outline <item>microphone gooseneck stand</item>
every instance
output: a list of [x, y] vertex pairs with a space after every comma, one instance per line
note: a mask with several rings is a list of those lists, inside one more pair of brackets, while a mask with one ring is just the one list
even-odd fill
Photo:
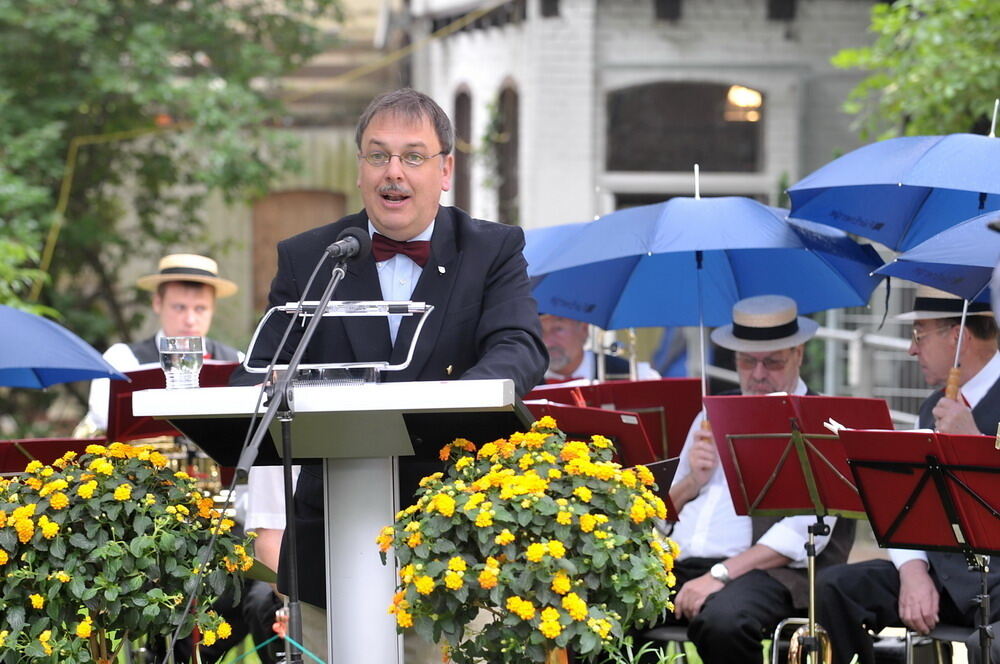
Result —
[[[311, 317], [285, 370], [274, 384], [267, 410], [263, 416], [249, 444], [243, 451], [238, 462], [237, 471], [243, 477], [247, 476], [272, 421], [277, 417], [281, 423], [285, 508], [289, 566], [289, 614], [288, 635], [296, 643], [302, 644], [302, 622], [298, 586], [296, 526], [292, 485], [292, 442], [291, 423], [294, 416], [294, 405], [292, 379], [314, 333], [332, 297], [334, 290], [346, 273], [346, 263], [352, 256], [344, 256], [339, 259], [333, 269], [331, 278], [318, 303], [315, 315]], [[286, 642], [286, 663], [291, 664], [302, 664], [302, 652], [294, 643]]]

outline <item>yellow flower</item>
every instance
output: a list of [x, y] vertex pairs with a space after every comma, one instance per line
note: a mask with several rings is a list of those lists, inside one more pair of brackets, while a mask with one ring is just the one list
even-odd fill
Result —
[[493, 567], [485, 567], [480, 573], [478, 577], [478, 581], [481, 587], [485, 589], [491, 589], [497, 586], [498, 580], [497, 568]]
[[36, 609], [42, 609], [44, 606], [45, 600], [43, 596], [39, 594], [31, 594], [29, 597], [32, 607]]
[[640, 482], [646, 486], [650, 486], [655, 483], [655, 479], [651, 471], [645, 466], [639, 465], [634, 468]]
[[132, 486], [127, 483], [123, 483], [116, 488], [113, 495], [114, 499], [118, 501], [123, 501], [127, 500], [131, 498]]
[[591, 441], [594, 446], [600, 448], [607, 448], [612, 447], [612, 443], [609, 439], [602, 435], [596, 434], [591, 436]]
[[573, 490], [573, 494], [581, 500], [585, 502], [589, 502], [592, 498], [592, 492], [588, 487], [584, 486], [580, 486]]
[[53, 495], [50, 499], [50, 506], [55, 510], [59, 510], [63, 509], [69, 505], [69, 500], [65, 493], [59, 492]]
[[33, 536], [35, 527], [33, 521], [29, 518], [23, 518], [14, 522], [14, 527], [18, 535], [18, 538], [21, 543], [27, 543]]
[[604, 619], [591, 619], [587, 621], [587, 626], [602, 639], [605, 640], [609, 639], [611, 628], [611, 623]]
[[547, 477], [550, 479], [560, 479], [563, 475], [562, 471], [556, 468], [550, 468], [547, 472]]
[[559, 540], [552, 540], [547, 543], [548, 553], [554, 558], [559, 559], [564, 557], [566, 553], [565, 546]]
[[39, 492], [39, 495], [43, 497], [57, 491], [60, 491], [68, 486], [66, 480], [60, 478], [47, 483], [43, 486]]
[[574, 620], [581, 621], [586, 619], [587, 615], [587, 604], [575, 593], [570, 593], [563, 597], [562, 605]]
[[592, 514], [587, 513], [580, 516], [579, 521], [580, 527], [583, 532], [592, 532], [596, 525], [596, 519]]
[[217, 631], [219, 638], [225, 639], [230, 637], [232, 633], [232, 629], [229, 623], [223, 621], [217, 629]]
[[92, 444], [85, 447], [85, 452], [89, 454], [97, 454], [101, 455], [106, 453], [107, 449], [104, 445]]
[[414, 584], [418, 593], [422, 595], [426, 595], [432, 592], [435, 586], [433, 578], [426, 575], [415, 577]]
[[90, 637], [92, 633], [92, 624], [91, 619], [89, 616], [78, 624], [75, 631], [77, 637], [86, 639]]
[[466, 561], [460, 557], [456, 556], [450, 559], [448, 565], [448, 569], [455, 571], [465, 571], [467, 567]]
[[23, 481], [28, 486], [37, 491], [41, 489], [43, 485], [42, 481], [36, 477], [32, 477]]
[[91, 480], [78, 487], [77, 492], [80, 497], [86, 499], [92, 498], [97, 487], [97, 483], [95, 480]]
[[515, 540], [515, 536], [509, 531], [511, 530], [504, 528], [494, 539], [495, 543], [499, 545], [503, 546], [512, 542]]
[[183, 471], [178, 471], [174, 473], [174, 477], [178, 479], [184, 480], [188, 480], [192, 477], [185, 472]]
[[47, 516], [43, 515], [38, 519], [38, 527], [40, 528], [45, 539], [53, 539], [57, 533], [58, 534], [60, 528], [58, 524], [49, 520]]
[[[469, 496], [463, 508], [465, 510], [470, 511], [478, 506], [485, 500], [486, 496], [483, 492], [475, 492]], [[468, 456], [463, 458], [469, 458]]]
[[9, 631], [7, 630], [2, 630], [4, 631], [0, 631], [0, 648], [2, 648], [5, 644], [6, 640], [9, 635]]
[[45, 630], [40, 633], [38, 638], [40, 643], [41, 644], [46, 655], [50, 655], [53, 650], [49, 642], [51, 639], [51, 630]]
[[465, 468], [474, 464], [474, 459], [470, 456], [466, 456], [461, 458], [456, 462], [455, 467], [457, 470], [461, 470]]
[[455, 506], [456, 506], [454, 498], [448, 494], [440, 493], [435, 495], [429, 507], [429, 511], [437, 510], [441, 514], [446, 517], [450, 517], [454, 514]]
[[1, 549], [0, 550], [0, 565], [6, 564], [9, 560], [9, 555], [5, 550]]
[[565, 595], [571, 588], [571, 581], [565, 571], [561, 570], [556, 573], [551, 584], [551, 588], [556, 594]]
[[556, 421], [553, 417], [547, 415], [534, 422], [531, 426], [531, 430], [548, 429], [556, 429], [558, 425]]
[[161, 469], [167, 466], [168, 462], [167, 458], [162, 454], [158, 452], [153, 452], [149, 454], [149, 460], [152, 465], [157, 468]]
[[526, 621], [531, 620], [534, 616], [536, 611], [534, 605], [529, 601], [527, 601], [517, 596], [512, 596], [507, 599], [506, 604], [507, 609], [514, 613]]
[[393, 540], [394, 530], [392, 526], [384, 526], [381, 530], [376, 539], [376, 544], [377, 542], [380, 551], [385, 552], [391, 547]]
[[572, 522], [572, 513], [567, 511], [558, 511], [556, 518], [557, 523], [563, 525], [570, 525]]
[[421, 532], [415, 532], [408, 537], [406, 541], [407, 545], [412, 548], [415, 548], [419, 546], [423, 543], [423, 537]]
[[217, 640], [217, 634], [212, 630], [204, 630], [202, 634], [201, 644], [207, 647], [213, 645]]
[[631, 520], [636, 523], [640, 523], [645, 520], [647, 516], [652, 516], [652, 511], [644, 500], [640, 498], [635, 498], [631, 505], [629, 513]]
[[415, 566], [412, 564], [408, 564], [401, 568], [399, 572], [399, 576], [402, 581], [407, 584], [412, 582], [415, 574]]
[[413, 618], [411, 614], [405, 611], [400, 610], [396, 614], [396, 619], [398, 626], [404, 628], [408, 628], [413, 626]]
[[636, 474], [633, 470], [629, 469], [625, 470], [621, 473], [621, 481], [625, 486], [629, 488], [633, 488], [637, 486], [638, 482], [638, 478]]
[[476, 526], [482, 528], [488, 527], [493, 525], [493, 517], [490, 512], [485, 510], [481, 510], [478, 514], [475, 523]]
[[537, 562], [541, 561], [548, 549], [546, 545], [539, 543], [533, 543], [528, 546], [525, 555], [528, 561]]
[[450, 570], [445, 572], [445, 583], [446, 587], [452, 590], [458, 590], [464, 585], [463, 573]]
[[41, 462], [37, 460], [32, 460], [26, 465], [24, 472], [27, 473], [34, 473], [40, 470], [44, 466]]
[[71, 580], [71, 576], [61, 569], [60, 571], [53, 573], [49, 578], [54, 578], [62, 583], [66, 583]]
[[550, 639], [554, 639], [559, 636], [562, 630], [561, 624], [557, 621], [541, 621], [538, 628], [544, 636]]

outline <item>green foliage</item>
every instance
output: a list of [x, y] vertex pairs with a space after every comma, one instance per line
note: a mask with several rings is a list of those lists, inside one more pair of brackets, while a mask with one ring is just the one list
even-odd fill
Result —
[[516, 664], [544, 661], [549, 649], [568, 648], [581, 657], [616, 651], [616, 644], [630, 628], [657, 619], [669, 605], [676, 545], [657, 536], [652, 521], [666, 516], [663, 501], [653, 494], [653, 476], [644, 466], [626, 470], [612, 460], [613, 445], [606, 438], [595, 435], [590, 442], [568, 441], [551, 417], [536, 422], [531, 431], [483, 445], [477, 452], [471, 442], [459, 439], [442, 450], [441, 458], [450, 462], [446, 477], [439, 472], [423, 480], [416, 504], [403, 510], [378, 538], [383, 552], [393, 545], [400, 566], [400, 586], [390, 609], [401, 628], [413, 626], [426, 640], [448, 642], [451, 657], [456, 663], [489, 662]]
[[[115, 645], [137, 636], [170, 635], [179, 623], [185, 636], [198, 624], [206, 644], [230, 633], [230, 627], [208, 608], [230, 583], [239, 587], [239, 572], [253, 565], [241, 541], [230, 531], [234, 523], [212, 508], [212, 499], [201, 494], [190, 477], [167, 468], [167, 459], [147, 445], [135, 447], [116, 443], [109, 446], [92, 445], [78, 459], [72, 451], [49, 467], [33, 460], [20, 476], [0, 482], [0, 661], [68, 663], [112, 661]], [[183, 613], [182, 602], [198, 581], [198, 566], [203, 559], [207, 561], [202, 571], [205, 580], [192, 613]], [[210, 553], [206, 550], [213, 528], [221, 532]]]
[[38, 260], [38, 248], [52, 225], [72, 139], [82, 137], [65, 202], [64, 225], [52, 263], [50, 284], [42, 299], [64, 315], [67, 325], [99, 348], [129, 336], [146, 309], [132, 288], [122, 288], [119, 270], [128, 259], [147, 259], [151, 262], [168, 247], [214, 249], [204, 243], [202, 205], [209, 193], [220, 192], [229, 200], [260, 195], [279, 174], [295, 165], [288, 140], [273, 129], [282, 125], [282, 106], [272, 93], [280, 76], [296, 69], [325, 45], [318, 24], [339, 17], [338, 0], [267, 0], [162, 2], [146, 0], [124, 3], [107, 0], [0, 0], [0, 285], [0, 302], [25, 298], [24, 283], [39, 276], [28, 269]]
[[873, 46], [841, 51], [832, 60], [840, 68], [859, 68], [871, 73], [851, 92], [844, 110], [860, 116], [863, 137], [887, 137], [902, 134], [912, 135], [983, 131], [1000, 86], [1000, 4], [994, 0], [897, 0], [893, 4], [877, 3], [872, 7], [871, 29], [877, 36]]

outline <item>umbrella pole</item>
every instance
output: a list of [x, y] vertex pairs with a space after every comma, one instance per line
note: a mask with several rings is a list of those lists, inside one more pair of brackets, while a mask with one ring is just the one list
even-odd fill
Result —
[[945, 396], [950, 399], [957, 400], [959, 391], [960, 357], [967, 315], [969, 300], [963, 300], [963, 308], [962, 312], [958, 339], [953, 367], [949, 371], [948, 377], [945, 390]]
[[[701, 374], [701, 389], [703, 400], [707, 393], [707, 367], [704, 334], [701, 271], [703, 267], [703, 252], [699, 250], [695, 252], [697, 283], [697, 292], [699, 323], [700, 372]], [[695, 167], [697, 172], [697, 164]]]
[[997, 116], [998, 107], [1000, 107], [1000, 99], [995, 99], [994, 109], [992, 119], [989, 135], [991, 138], [995, 137], [995, 133]]

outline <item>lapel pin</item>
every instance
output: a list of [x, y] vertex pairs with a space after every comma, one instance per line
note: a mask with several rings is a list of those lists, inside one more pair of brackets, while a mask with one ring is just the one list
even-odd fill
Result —
[[446, 374], [450, 376], [452, 373], [452, 365], [448, 365], [446, 368]]
[[444, 266], [440, 266], [439, 264], [438, 269], [438, 270], [440, 274], [444, 274], [446, 273], [446, 269]]

